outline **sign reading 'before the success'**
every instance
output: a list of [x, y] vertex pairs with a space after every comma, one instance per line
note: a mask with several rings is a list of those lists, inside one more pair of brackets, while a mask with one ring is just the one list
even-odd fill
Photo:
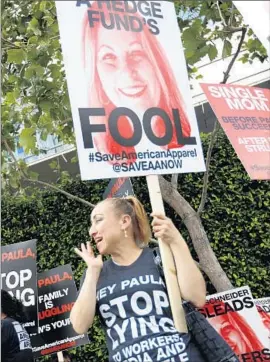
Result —
[[205, 170], [204, 161], [196, 118], [192, 103], [183, 49], [181, 42], [178, 25], [173, 4], [165, 1], [57, 1], [56, 5], [63, 53], [77, 144], [81, 176], [83, 180], [137, 176], [172, 173], [200, 172]]
[[243, 165], [252, 180], [257, 180], [270, 179], [270, 90], [253, 87], [237, 85], [201, 84], [211, 106]]

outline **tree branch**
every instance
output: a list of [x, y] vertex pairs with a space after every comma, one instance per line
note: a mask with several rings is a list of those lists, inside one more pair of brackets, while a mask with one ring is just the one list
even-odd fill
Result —
[[14, 44], [10, 41], [2, 37], [1, 38], [2, 40], [7, 43], [11, 45], [13, 49], [14, 48], [21, 49], [23, 48]]
[[245, 37], [247, 30], [246, 26], [245, 28], [244, 26], [242, 29], [242, 34], [236, 51], [225, 73], [224, 72], [224, 77], [222, 82], [220, 83], [222, 84], [226, 84], [230, 74], [230, 72], [241, 50]]
[[[207, 197], [208, 183], [209, 177], [210, 163], [213, 149], [217, 134], [220, 128], [220, 126], [217, 120], [216, 120], [213, 132], [212, 131], [210, 142], [208, 148], [206, 160], [206, 171], [204, 175], [203, 184], [203, 188], [202, 192], [201, 201], [197, 212], [200, 216], [205, 206], [206, 201]], [[247, 28], [243, 27], [242, 30], [242, 34], [236, 52], [233, 57], [229, 64], [227, 69], [224, 73], [224, 76], [222, 81], [221, 84], [226, 84], [228, 79], [230, 75], [230, 72], [241, 50], [244, 39], [246, 34]]]
[[20, 172], [23, 179], [26, 181], [38, 184], [47, 188], [49, 188], [57, 192], [61, 193], [67, 197], [71, 199], [84, 204], [94, 209], [95, 205], [81, 198], [71, 194], [59, 188], [58, 187], [46, 182], [38, 180], [34, 180], [28, 177], [24, 170], [22, 170], [18, 163], [16, 158], [11, 148], [6, 140], [2, 138], [2, 143], [4, 144], [7, 151]]
[[178, 176], [180, 175], [176, 174], [173, 174], [171, 178], [171, 182], [173, 187], [176, 189], [177, 189], [178, 180]]
[[221, 32], [230, 33], [241, 32], [243, 29], [243, 27], [238, 27], [226, 26], [226, 28], [221, 30], [223, 31]]
[[26, 181], [39, 184], [40, 185], [44, 186], [62, 194], [71, 199], [77, 201], [86, 205], [92, 208], [96, 207], [95, 206], [95, 205], [81, 198], [71, 194], [49, 183], [42, 181], [30, 179], [26, 177], [24, 177], [25, 181]]
[[232, 285], [226, 274], [222, 268], [210, 244], [209, 240], [202, 224], [200, 218], [196, 212], [184, 198], [180, 194], [177, 190], [172, 187], [171, 183], [167, 181], [161, 176], [158, 177], [163, 198], [175, 211], [181, 218], [186, 226], [192, 241], [195, 250], [199, 258], [199, 267], [207, 274], [217, 291], [218, 292], [233, 289]]
[[229, 21], [229, 26], [232, 27], [233, 18], [234, 12], [235, 7], [233, 1], [232, 4], [231, 13]]
[[210, 163], [213, 149], [216, 138], [217, 135], [220, 128], [218, 121], [216, 119], [214, 129], [211, 136], [210, 142], [208, 148], [206, 160], [206, 169], [203, 180], [203, 188], [202, 192], [201, 201], [197, 212], [198, 216], [200, 216], [204, 208], [206, 202], [207, 196], [208, 185], [210, 169]]
[[234, 9], [234, 5], [232, 2], [231, 16], [230, 14], [229, 24], [226, 23], [225, 19], [222, 14], [221, 7], [220, 9], [219, 1], [217, 1], [216, 4], [219, 14], [221, 21], [224, 26], [224, 29], [222, 29], [222, 32], [229, 33], [233, 33], [242, 31], [243, 28], [241, 27], [236, 27], [232, 26], [232, 22], [234, 13], [233, 11]]
[[219, 1], [216, 2], [216, 3], [220, 18], [222, 23], [223, 23], [224, 27], [227, 27], [227, 24], [223, 16], [219, 5]]

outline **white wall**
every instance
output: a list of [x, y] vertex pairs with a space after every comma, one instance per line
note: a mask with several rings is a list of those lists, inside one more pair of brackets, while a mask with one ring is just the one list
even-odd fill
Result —
[[[233, 57], [233, 55], [224, 59], [219, 55], [217, 59], [210, 63], [208, 56], [204, 57], [196, 66], [203, 78], [198, 80], [191, 80], [193, 103], [196, 106], [202, 103], [206, 102], [206, 98], [201, 89], [199, 83], [220, 83], [223, 78], [223, 74], [227, 69], [230, 62]], [[230, 73], [230, 76], [227, 83], [232, 83], [252, 86], [261, 83], [270, 79], [269, 61], [265, 60], [262, 64], [258, 59], [255, 59], [252, 64], [248, 63], [243, 64], [241, 61], [236, 60]], [[241, 33], [236, 33], [232, 41], [233, 47], [233, 53], [234, 55], [239, 41], [237, 37]], [[220, 55], [222, 50], [222, 43], [218, 41], [217, 45]], [[243, 55], [243, 51], [238, 57], [238, 60]]]

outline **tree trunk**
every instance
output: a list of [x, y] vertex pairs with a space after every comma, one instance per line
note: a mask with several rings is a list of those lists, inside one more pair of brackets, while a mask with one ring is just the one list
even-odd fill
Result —
[[196, 212], [190, 205], [179, 193], [172, 185], [161, 176], [159, 176], [160, 186], [163, 198], [176, 212], [180, 216], [188, 230], [190, 235], [196, 252], [198, 256], [201, 269], [206, 273], [216, 290], [219, 292], [234, 288], [220, 264], [213, 251], [199, 216]]

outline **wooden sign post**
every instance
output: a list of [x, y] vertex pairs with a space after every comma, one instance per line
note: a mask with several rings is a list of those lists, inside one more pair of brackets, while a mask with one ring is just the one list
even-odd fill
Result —
[[57, 353], [58, 361], [60, 362], [64, 362], [64, 358], [63, 353], [62, 351], [58, 352]]
[[[140, 32], [147, 45], [148, 52], [146, 61], [152, 74], [148, 82], [159, 85], [159, 96], [152, 99], [145, 91], [141, 93], [139, 87], [131, 92], [139, 99], [133, 100], [133, 94], [126, 95], [120, 102], [107, 90], [109, 83], [112, 88], [120, 88], [120, 80], [106, 67], [102, 71], [104, 76], [100, 77], [100, 70], [96, 61], [97, 51], [96, 45], [101, 27], [101, 15], [111, 12], [109, 5], [101, 1], [92, 1], [89, 11], [90, 1], [82, 1], [82, 6], [77, 6], [75, 1], [56, 1], [57, 15], [72, 111], [82, 181], [115, 178], [146, 177], [153, 211], [165, 213], [160, 191], [158, 176], [148, 176], [150, 170], [164, 174], [171, 173], [205, 172], [204, 156], [200, 140], [200, 135], [192, 102], [184, 53], [173, 2], [157, 0], [155, 4], [160, 18], [156, 32], [151, 31], [150, 21], [147, 27], [142, 26]], [[171, 248], [159, 240], [161, 254], [174, 323], [177, 330], [181, 332], [187, 332], [184, 312]], [[107, 34], [115, 46], [125, 38], [128, 29], [121, 23], [116, 35], [113, 30]], [[134, 1], [136, 21], [144, 25], [144, 13], [138, 5], [141, 1]], [[127, 17], [131, 14], [125, 6], [126, 1], [120, 0], [117, 5], [121, 17]], [[87, 15], [100, 9], [98, 18], [90, 25]], [[121, 76], [130, 78], [130, 71], [134, 71], [131, 64], [121, 71]], [[170, 45], [165, 36], [168, 31], [168, 23], [171, 35]], [[175, 59], [177, 56], [178, 62], [169, 62], [165, 59]], [[106, 101], [102, 100], [100, 96], [103, 91]], [[130, 85], [136, 85], [136, 80], [132, 79]], [[156, 57], [155, 62], [151, 61], [152, 57]], [[98, 76], [101, 80], [95, 83]], [[156, 156], [151, 156], [152, 150]], [[120, 124], [120, 118], [124, 123]]]
[[[186, 323], [185, 314], [182, 304], [182, 300], [181, 296], [180, 289], [178, 282], [176, 269], [174, 259], [170, 247], [165, 243], [161, 241], [163, 240], [158, 240], [159, 244], [160, 251], [168, 293], [174, 324], [177, 331], [181, 333], [185, 333], [188, 331]], [[150, 175], [146, 176], [152, 210], [154, 212], [161, 213], [165, 215], [165, 212], [161, 192], [158, 177], [158, 175]]]

